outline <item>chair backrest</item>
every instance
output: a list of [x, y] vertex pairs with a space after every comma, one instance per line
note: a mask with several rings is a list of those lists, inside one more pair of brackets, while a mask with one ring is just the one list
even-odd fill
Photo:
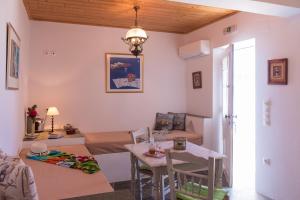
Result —
[[[143, 140], [148, 141], [149, 139], [150, 132], [150, 128], [148, 127], [146, 128], [141, 128], [137, 130], [131, 131], [129, 132], [131, 132], [132, 142], [135, 144], [139, 143], [142, 139]], [[139, 140], [140, 138], [140, 141]]]
[[[208, 159], [196, 156], [187, 152], [177, 152], [170, 150], [166, 150], [167, 167], [169, 179], [171, 200], [176, 200], [176, 192], [180, 193], [180, 194], [189, 196], [198, 199], [213, 200], [214, 191], [215, 169], [215, 159], [211, 157]], [[184, 169], [181, 163], [180, 168], [176, 168], [176, 165], [173, 165], [173, 160], [177, 160], [182, 161], [188, 164], [193, 164], [201, 166], [201, 167], [206, 166], [208, 167], [208, 175], [190, 171]], [[176, 184], [174, 183], [176, 179]]]

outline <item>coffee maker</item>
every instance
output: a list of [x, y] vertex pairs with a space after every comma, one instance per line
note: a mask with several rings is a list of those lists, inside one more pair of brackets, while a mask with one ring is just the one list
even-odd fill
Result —
[[36, 117], [35, 124], [35, 133], [39, 133], [44, 131], [45, 119], [37, 118]]

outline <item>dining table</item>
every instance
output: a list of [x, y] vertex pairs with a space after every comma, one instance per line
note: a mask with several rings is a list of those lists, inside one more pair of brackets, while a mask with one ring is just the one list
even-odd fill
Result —
[[125, 189], [126, 190], [119, 190], [111, 192], [103, 193], [94, 194], [85, 196], [73, 197], [74, 198], [62, 199], [65, 200], [132, 200], [134, 199], [131, 194], [129, 190]]
[[[137, 168], [140, 162], [148, 166], [151, 170], [153, 174], [153, 198], [156, 200], [165, 200], [164, 188], [162, 188], [163, 183], [162, 182], [162, 176], [167, 175], [167, 164], [166, 157], [164, 156], [160, 158], [150, 157], [144, 154], [149, 151], [150, 144], [146, 142], [135, 144], [126, 144], [125, 147], [130, 153], [131, 163], [131, 189], [134, 197], [136, 194], [136, 188], [135, 190]], [[184, 151], [193, 154], [193, 155], [207, 159], [211, 157], [215, 159], [215, 183], [216, 187], [221, 187], [222, 185], [223, 164], [223, 160], [226, 156], [224, 154], [216, 152], [207, 148], [198, 145], [187, 141], [186, 144], [186, 149], [182, 151]], [[160, 142], [156, 142], [156, 146], [163, 151], [167, 149], [172, 149], [174, 152], [173, 145], [174, 147], [173, 141], [164, 141]], [[182, 161], [174, 160], [173, 163], [175, 165], [180, 165], [189, 164]]]

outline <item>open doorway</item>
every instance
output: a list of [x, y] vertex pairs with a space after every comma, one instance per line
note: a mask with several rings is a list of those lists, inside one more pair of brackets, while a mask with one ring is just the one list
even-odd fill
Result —
[[255, 190], [255, 39], [252, 39], [235, 43], [234, 42], [233, 57], [233, 114], [234, 118], [233, 135], [233, 187], [238, 190]]
[[225, 154], [227, 158], [224, 163], [225, 171], [225, 176], [229, 185], [238, 190], [242, 190], [255, 191], [255, 39], [251, 39], [214, 49], [214, 122], [217, 134], [217, 149]]

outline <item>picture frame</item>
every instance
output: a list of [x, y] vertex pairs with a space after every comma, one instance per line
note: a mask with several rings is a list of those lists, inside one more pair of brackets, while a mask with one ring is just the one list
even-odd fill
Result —
[[106, 83], [106, 93], [144, 93], [144, 55], [135, 56], [131, 54], [113, 53], [105, 53], [106, 75], [105, 79]]
[[192, 73], [193, 89], [197, 89], [202, 88], [202, 72], [200, 71], [196, 71], [198, 72], [194, 72]]
[[10, 23], [7, 23], [7, 47], [6, 68], [6, 88], [8, 89], [12, 89], [16, 90], [19, 89], [20, 68], [20, 48], [21, 40], [14, 28]]
[[288, 83], [288, 59], [286, 58], [282, 58], [284, 59], [278, 59], [268, 60], [268, 84], [273, 85], [287, 85]]

